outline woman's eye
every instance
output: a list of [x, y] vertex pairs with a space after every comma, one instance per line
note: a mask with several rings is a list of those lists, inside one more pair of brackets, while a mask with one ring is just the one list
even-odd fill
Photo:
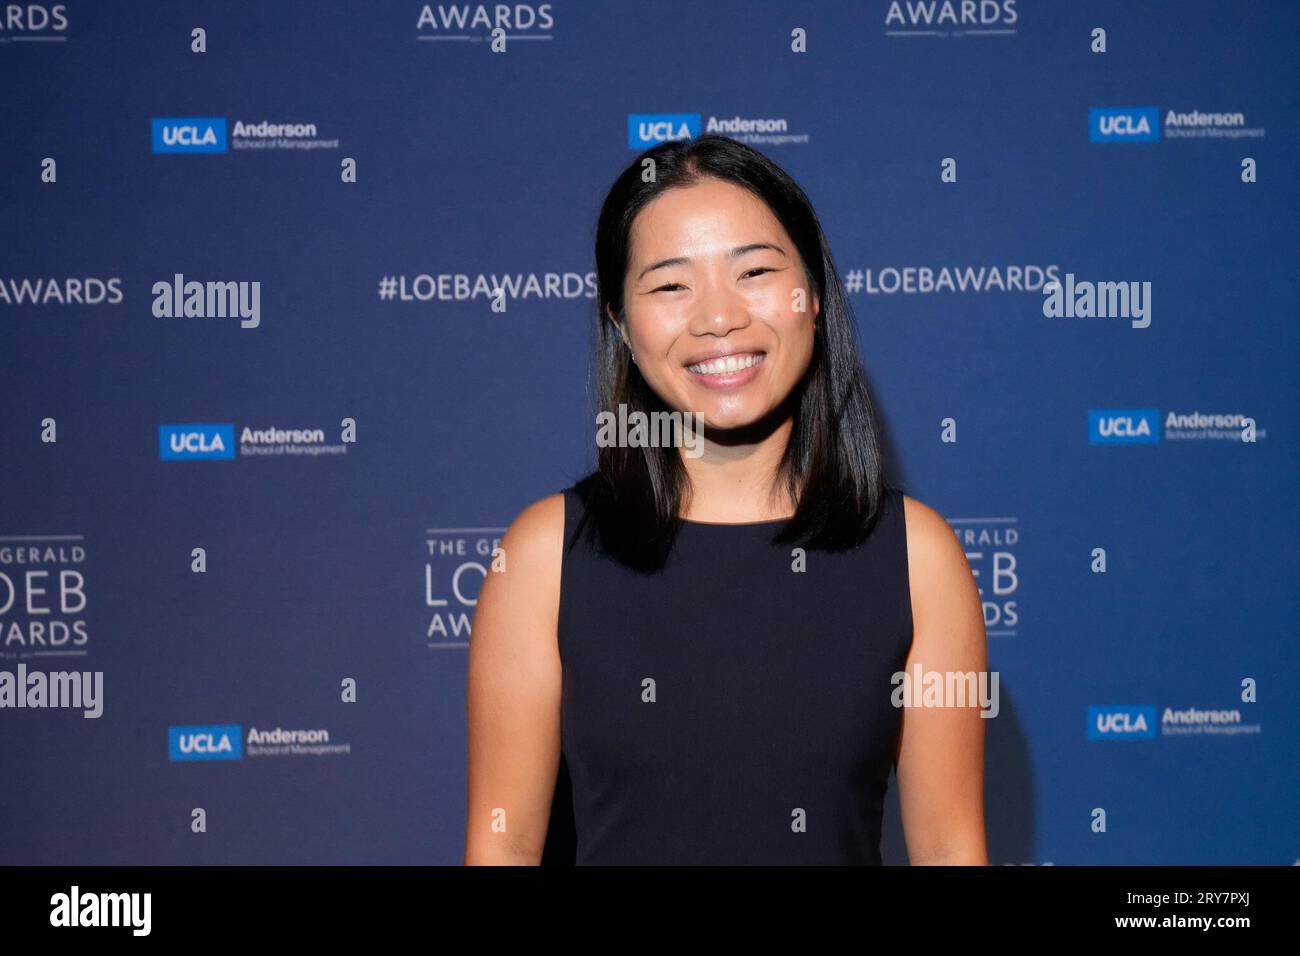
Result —
[[666, 291], [671, 291], [683, 288], [683, 286], [673, 283], [671, 283], [652, 290], [653, 292]]
[[742, 278], [749, 275], [766, 273], [775, 271], [776, 270], [766, 267], [760, 267], [747, 271]]

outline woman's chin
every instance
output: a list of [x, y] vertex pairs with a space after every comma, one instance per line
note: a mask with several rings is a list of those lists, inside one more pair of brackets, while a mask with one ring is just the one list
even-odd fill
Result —
[[765, 410], [755, 407], [710, 407], [711, 402], [699, 407], [707, 433], [722, 432], [738, 432], [756, 425], [763, 420]]

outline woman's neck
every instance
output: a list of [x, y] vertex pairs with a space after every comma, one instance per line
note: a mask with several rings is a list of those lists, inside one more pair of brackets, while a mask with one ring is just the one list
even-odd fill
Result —
[[794, 512], [796, 504], [776, 479], [781, 460], [793, 429], [793, 419], [787, 416], [782, 422], [757, 434], [722, 433], [710, 436], [706, 430], [703, 442], [703, 453], [698, 457], [681, 456], [690, 485], [689, 501], [684, 502], [682, 517], [690, 521], [728, 523], [757, 522], [785, 518]]

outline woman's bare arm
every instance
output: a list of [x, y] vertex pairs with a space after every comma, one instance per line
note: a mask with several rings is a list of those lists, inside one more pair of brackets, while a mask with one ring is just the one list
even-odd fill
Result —
[[[897, 756], [901, 814], [909, 858], [911, 864], [988, 865], [983, 802], [985, 720], [976, 701], [964, 707], [905, 707]], [[910, 675], [919, 663], [923, 673], [940, 672], [947, 678], [948, 673], [978, 673], [987, 670], [987, 644], [980, 596], [962, 547], [944, 517], [920, 502], [905, 496], [908, 562], [913, 613], [913, 643], [905, 667]]]
[[489, 571], [481, 591], [472, 626], [467, 685], [468, 751], [465, 865], [539, 865], [544, 847], [561, 752], [560, 729], [561, 666], [556, 642], [564, 518], [563, 494], [555, 494], [530, 505], [514, 520], [501, 541], [505, 570]]

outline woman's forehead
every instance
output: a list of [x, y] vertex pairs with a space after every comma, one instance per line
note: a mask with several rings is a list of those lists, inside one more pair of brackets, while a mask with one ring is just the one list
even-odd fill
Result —
[[788, 238], [776, 217], [760, 198], [741, 188], [714, 180], [710, 182], [727, 189], [711, 189], [705, 184], [668, 190], [642, 209], [634, 221], [630, 233], [630, 259], [673, 256], [699, 257], [728, 255], [736, 248], [765, 242], [788, 250]]

